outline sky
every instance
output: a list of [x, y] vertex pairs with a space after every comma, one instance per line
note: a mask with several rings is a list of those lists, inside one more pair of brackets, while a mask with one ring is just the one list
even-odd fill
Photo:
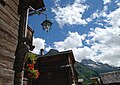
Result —
[[92, 59], [93, 61], [105, 63], [116, 66], [120, 66], [120, 0], [44, 0], [44, 3], [47, 10], [43, 13], [46, 13], [49, 20], [53, 23], [51, 29], [47, 32], [41, 28], [41, 23], [45, 20], [45, 16], [41, 14], [42, 15], [38, 15], [30, 16], [29, 19], [28, 24], [31, 26], [34, 31], [33, 45], [35, 45], [35, 50], [34, 48], [33, 52], [38, 54], [40, 53], [40, 49], [44, 49], [46, 53], [51, 49], [55, 49], [59, 51], [59, 52], [63, 51], [72, 50], [76, 61], [80, 61], [79, 62], [83, 59]]

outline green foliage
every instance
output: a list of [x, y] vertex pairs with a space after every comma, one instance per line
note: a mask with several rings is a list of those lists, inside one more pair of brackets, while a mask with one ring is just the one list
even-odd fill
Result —
[[84, 65], [79, 63], [80, 62], [76, 62], [75, 67], [79, 75], [78, 76], [79, 79], [83, 79], [84, 80], [83, 85], [89, 85], [87, 84], [91, 82], [90, 79], [92, 77], [97, 77], [98, 75], [94, 70], [90, 69]]
[[37, 60], [37, 54], [36, 54], [29, 52], [27, 54], [26, 52], [25, 61], [31, 60], [29, 61], [33, 61], [33, 62]]
[[38, 77], [40, 73], [39, 74], [38, 70], [36, 70], [34, 66], [36, 62], [37, 58], [37, 54], [36, 54], [29, 52], [30, 53], [26, 53], [25, 59], [26, 63], [25, 69], [27, 77], [30, 78], [38, 78]]

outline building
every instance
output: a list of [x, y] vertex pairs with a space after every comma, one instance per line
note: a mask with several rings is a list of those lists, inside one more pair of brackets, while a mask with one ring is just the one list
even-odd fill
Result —
[[78, 81], [79, 85], [82, 85], [83, 81], [83, 79], [78, 79]]
[[[27, 36], [25, 36], [26, 31], [26, 27], [27, 11], [28, 7], [31, 6], [35, 9], [39, 9], [43, 10], [44, 6], [43, 0], [0, 0], [0, 85], [13, 85], [14, 75], [17, 69], [18, 72], [18, 68], [15, 67], [13, 71], [13, 66], [15, 65], [14, 61], [19, 62], [17, 61], [24, 58], [24, 55], [18, 55], [18, 52], [15, 51], [18, 50], [24, 51], [20, 46], [21, 42], [22, 44], [21, 39]], [[22, 63], [25, 61], [21, 60]], [[20, 84], [15, 84], [18, 85]], [[19, 71], [21, 71], [20, 69]]]
[[0, 85], [13, 85], [10, 83], [13, 83], [14, 75], [14, 71], [12, 70], [13, 68], [15, 56], [16, 47], [17, 47], [18, 32], [19, 26], [19, 22], [20, 18], [17, 11], [18, 11], [19, 0], [0, 0]]
[[100, 75], [101, 80], [103, 84], [104, 85], [120, 85], [120, 71], [112, 71], [114, 72], [102, 73]]
[[91, 82], [91, 85], [101, 85], [100, 78], [98, 77], [92, 77], [90, 78]]
[[38, 58], [37, 65], [37, 69], [39, 70], [40, 74], [40, 76], [36, 79], [38, 80], [34, 80], [33, 85], [78, 85], [78, 81], [77, 74], [74, 68], [74, 66], [75, 60], [72, 52], [71, 50], [69, 51], [59, 52], [53, 51], [56, 52], [51, 54], [51, 51], [50, 54], [47, 54], [42, 56]]

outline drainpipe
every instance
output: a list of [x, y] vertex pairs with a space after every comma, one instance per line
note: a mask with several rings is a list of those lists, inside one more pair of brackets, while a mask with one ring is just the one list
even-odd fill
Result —
[[[28, 7], [27, 11], [26, 20], [25, 28], [25, 32], [27, 29], [28, 21], [29, 9]], [[23, 68], [21, 81], [21, 85], [25, 84], [23, 83], [24, 75], [24, 71], [25, 61], [23, 61], [24, 63]], [[26, 31], [24, 36], [26, 37], [27, 36], [27, 32]], [[26, 42], [23, 43], [26, 44]]]
[[14, 78], [14, 85], [23, 85], [24, 71], [25, 60], [24, 59], [26, 53], [29, 52], [30, 46], [28, 45], [24, 42], [22, 42], [22, 40], [25, 36], [26, 38], [26, 32], [28, 20], [28, 17], [29, 9], [25, 9], [27, 10], [22, 10], [22, 12], [20, 14], [19, 31], [18, 32], [18, 43], [15, 54], [15, 58], [13, 70], [15, 71]]

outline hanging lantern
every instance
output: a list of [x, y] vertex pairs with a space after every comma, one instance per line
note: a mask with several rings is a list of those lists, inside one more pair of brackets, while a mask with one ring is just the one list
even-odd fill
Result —
[[48, 21], [50, 20], [46, 20], [41, 23], [43, 24], [41, 24], [43, 29], [46, 30], [47, 33], [49, 29], [51, 29], [52, 22]]

